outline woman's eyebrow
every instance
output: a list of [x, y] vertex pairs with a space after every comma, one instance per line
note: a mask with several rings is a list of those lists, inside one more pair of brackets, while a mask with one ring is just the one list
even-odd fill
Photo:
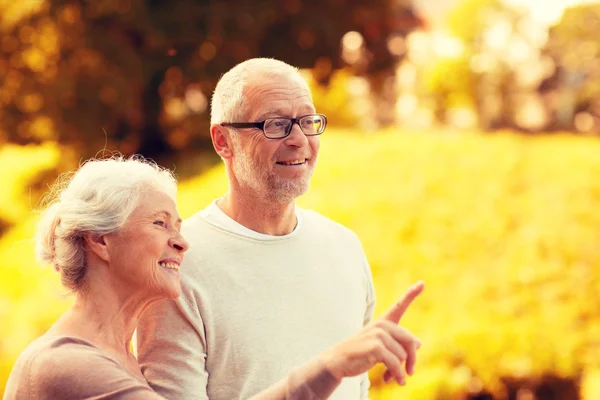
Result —
[[[158, 215], [163, 215], [170, 219], [171, 217], [172, 219], [172, 215], [169, 211], [163, 210], [161, 211], [159, 211], [154, 214], [153, 213], [153, 217], [160, 216]], [[179, 216], [178, 218], [175, 222], [180, 224], [181, 222], [182, 224], [182, 220]]]

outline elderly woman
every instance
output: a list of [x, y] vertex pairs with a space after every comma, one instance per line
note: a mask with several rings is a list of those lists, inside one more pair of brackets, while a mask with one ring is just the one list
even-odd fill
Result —
[[[4, 399], [160, 399], [144, 379], [130, 345], [139, 316], [151, 302], [165, 298], [175, 298], [180, 294], [179, 267], [189, 243], [180, 235], [181, 220], [175, 204], [176, 182], [171, 172], [141, 158], [115, 157], [111, 159], [89, 161], [80, 168], [64, 188], [58, 188], [58, 198], [43, 214], [38, 230], [36, 251], [41, 262], [52, 264], [60, 274], [62, 283], [74, 293], [74, 305], [45, 334], [30, 344], [21, 354], [8, 380]], [[397, 321], [413, 299], [422, 291], [424, 285], [416, 284], [384, 316], [344, 342], [328, 350], [294, 371], [287, 377], [262, 393], [256, 394], [255, 399], [327, 398], [344, 377], [357, 375], [366, 371], [380, 361], [387, 366], [386, 380], [404, 381], [404, 371], [412, 373], [418, 340], [397, 325]]]

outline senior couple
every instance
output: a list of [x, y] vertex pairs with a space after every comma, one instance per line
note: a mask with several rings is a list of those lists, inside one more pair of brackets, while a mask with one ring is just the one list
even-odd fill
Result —
[[[413, 300], [424, 290], [421, 281], [410, 287], [379, 319], [372, 319], [375, 299], [369, 266], [356, 234], [315, 212], [296, 207], [295, 199], [307, 191], [317, 161], [320, 134], [326, 129], [327, 118], [315, 110], [309, 89], [295, 67], [273, 59], [250, 59], [238, 65], [221, 77], [212, 100], [210, 133], [215, 150], [225, 163], [230, 188], [226, 194], [182, 223], [176, 207], [176, 181], [170, 172], [140, 157], [91, 160], [82, 165], [67, 183], [55, 188], [56, 201], [44, 211], [38, 230], [36, 251], [41, 261], [54, 265], [64, 285], [74, 293], [74, 304], [50, 329], [24, 349], [10, 375], [3, 399], [306, 399], [364, 399], [368, 397], [368, 370], [378, 363], [386, 365], [385, 380], [405, 384], [406, 374], [413, 374], [420, 340], [397, 324]], [[136, 331], [137, 358], [130, 344]]]

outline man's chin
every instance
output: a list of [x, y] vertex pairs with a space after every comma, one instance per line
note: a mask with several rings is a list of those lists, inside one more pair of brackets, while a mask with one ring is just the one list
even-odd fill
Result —
[[300, 183], [298, 182], [291, 182], [282, 182], [270, 191], [275, 201], [282, 202], [291, 202], [295, 200], [307, 192], [311, 183], [308, 181]]

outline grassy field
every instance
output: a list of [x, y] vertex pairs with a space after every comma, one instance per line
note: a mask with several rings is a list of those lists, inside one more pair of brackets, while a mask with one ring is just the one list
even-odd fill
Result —
[[[417, 334], [424, 343], [415, 375], [404, 388], [382, 385], [380, 368], [372, 370], [372, 399], [453, 399], [484, 388], [500, 397], [504, 391], [503, 378], [538, 377], [548, 374], [577, 381], [585, 400], [600, 398], [600, 217], [600, 140], [564, 135], [525, 137], [508, 133], [485, 136], [477, 134], [414, 134], [386, 131], [371, 135], [332, 129], [323, 135], [320, 161], [310, 192], [298, 201], [302, 206], [314, 209], [350, 227], [361, 237], [372, 267], [378, 300], [376, 314], [381, 312], [402, 293], [406, 286], [418, 279], [426, 280], [427, 289], [408, 314], [403, 324]], [[18, 353], [68, 306], [52, 270], [37, 267], [33, 257], [34, 214], [29, 211], [28, 192], [21, 178], [11, 181], [12, 188], [0, 198], [0, 214], [17, 223], [0, 238], [0, 316], [5, 330], [0, 340], [0, 390]], [[221, 166], [180, 184], [179, 206], [182, 216], [189, 216], [226, 190], [225, 175]], [[9, 157], [0, 151], [0, 166], [27, 165], [19, 176], [27, 177], [58, 162], [57, 151], [50, 149], [23, 150], [23, 161], [6, 161]], [[2, 183], [12, 174], [10, 170], [2, 169]]]

